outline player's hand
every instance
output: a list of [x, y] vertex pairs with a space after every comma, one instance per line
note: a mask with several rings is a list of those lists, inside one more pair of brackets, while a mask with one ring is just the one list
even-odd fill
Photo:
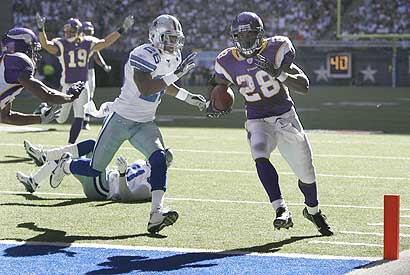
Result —
[[220, 118], [228, 114], [232, 111], [232, 108], [227, 109], [229, 110], [221, 111], [215, 111], [213, 108], [211, 101], [207, 101], [209, 102], [206, 102], [206, 115], [208, 118], [215, 119]]
[[40, 111], [40, 115], [41, 123], [44, 124], [50, 123], [52, 121], [60, 116], [61, 106], [62, 105], [54, 105], [50, 106], [47, 106], [43, 107]]
[[190, 54], [182, 61], [182, 62], [175, 71], [174, 73], [178, 78], [182, 78], [184, 76], [195, 67], [194, 59], [198, 53], [194, 52]]
[[40, 31], [44, 31], [45, 23], [45, 17], [42, 17], [37, 11], [36, 16], [36, 22], [37, 26]]
[[275, 78], [279, 76], [281, 72], [281, 70], [280, 69], [276, 69], [273, 63], [268, 60], [267, 59], [267, 58], [260, 54], [257, 54], [254, 58], [255, 65], [260, 69], [263, 70], [273, 77]]
[[185, 100], [185, 102], [191, 105], [198, 107], [199, 110], [201, 111], [205, 110], [207, 106], [205, 97], [199, 94], [192, 94], [190, 93]]
[[109, 73], [111, 71], [112, 67], [108, 65], [104, 65], [106, 66], [103, 66], [103, 70], [107, 73]]
[[70, 87], [67, 92], [68, 95], [73, 95], [73, 100], [78, 98], [81, 93], [85, 87], [85, 82], [81, 81], [76, 81], [78, 82], [73, 83]]
[[131, 15], [127, 16], [124, 20], [123, 23], [120, 28], [120, 33], [126, 33], [133, 25], [135, 21], [133, 16]]
[[116, 162], [117, 168], [120, 174], [124, 174], [126, 172], [128, 165], [126, 158], [122, 156], [119, 156], [116, 160]]

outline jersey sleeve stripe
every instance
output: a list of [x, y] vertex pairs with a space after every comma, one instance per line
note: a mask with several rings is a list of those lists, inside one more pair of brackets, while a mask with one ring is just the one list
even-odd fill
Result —
[[154, 71], [150, 69], [146, 67], [145, 67], [142, 65], [133, 61], [134, 60], [130, 60], [130, 65], [134, 67], [143, 72], [150, 73]]
[[215, 72], [220, 75], [223, 75], [226, 79], [232, 83], [234, 83], [233, 79], [232, 78], [225, 68], [222, 66], [221, 65], [217, 60], [215, 63]]
[[156, 69], [158, 67], [154, 65], [139, 57], [135, 55], [131, 55], [131, 60], [132, 60], [145, 66], [148, 68], [150, 68], [152, 71]]

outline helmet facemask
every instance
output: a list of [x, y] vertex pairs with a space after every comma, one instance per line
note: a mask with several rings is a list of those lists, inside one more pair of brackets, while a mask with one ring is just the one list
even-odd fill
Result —
[[169, 53], [173, 53], [177, 51], [182, 49], [184, 44], [185, 38], [182, 33], [175, 34], [169, 33], [165, 33], [160, 36], [162, 43], [162, 50]]
[[263, 40], [264, 33], [253, 30], [248, 30], [250, 31], [242, 31], [232, 32], [232, 39], [235, 46], [238, 49], [239, 53], [245, 57], [251, 57], [255, 55], [257, 51], [261, 49]]

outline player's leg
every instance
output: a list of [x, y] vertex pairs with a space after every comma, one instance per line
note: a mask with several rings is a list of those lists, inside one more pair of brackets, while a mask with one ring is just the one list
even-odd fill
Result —
[[74, 118], [70, 129], [70, 133], [68, 143], [74, 144], [78, 137], [80, 133], [82, 126], [85, 114], [84, 110], [84, 106], [89, 100], [89, 89], [87, 81], [84, 87], [84, 88], [84, 89], [78, 98], [73, 102]]
[[178, 212], [170, 210], [165, 212], [163, 205], [166, 188], [167, 166], [166, 153], [164, 148], [162, 135], [157, 125], [153, 122], [139, 124], [129, 141], [134, 147], [145, 155], [149, 162], [151, 167], [151, 172], [150, 181], [152, 194], [150, 219], [147, 228], [150, 233], [154, 233], [158, 232], [167, 226], [174, 224], [178, 218]]
[[18, 171], [16, 176], [20, 183], [22, 183], [26, 189], [26, 191], [32, 193], [36, 191], [40, 186], [40, 185], [44, 180], [49, 178], [52, 172], [56, 167], [57, 165], [55, 161], [49, 161], [44, 164], [39, 170], [32, 175], [29, 176], [20, 171]]
[[78, 179], [82, 185], [83, 191], [87, 198], [91, 200], [107, 200], [107, 199], [109, 192], [109, 184], [107, 178], [106, 172], [105, 170], [97, 177], [88, 177], [76, 175], [74, 175], [76, 179]]
[[302, 126], [296, 114], [294, 112], [292, 115], [285, 118], [298, 133], [303, 137], [302, 139], [296, 138], [289, 138], [288, 133], [280, 134], [278, 138], [278, 147], [280, 152], [298, 178], [298, 185], [305, 198], [305, 204], [306, 206], [303, 211], [303, 215], [317, 226], [320, 233], [327, 236], [333, 235], [333, 232], [329, 224], [327, 223], [326, 218], [320, 211], [318, 197], [315, 168], [313, 163], [311, 147], [307, 136], [304, 131]]
[[[89, 69], [88, 72], [88, 85], [90, 93], [90, 96], [88, 102], [92, 100], [93, 100], [95, 88], [95, 70], [93, 69]], [[89, 121], [90, 123], [90, 116], [86, 114], [85, 114], [83, 123], [82, 128], [82, 129], [86, 130], [90, 130]]]
[[[63, 104], [61, 109], [60, 112], [60, 116], [55, 120], [60, 124], [65, 123], [67, 120], [71, 110], [73, 103], [65, 103], [67, 104]], [[62, 87], [62, 91], [63, 93], [67, 93], [67, 91], [70, 87], [70, 84], [64, 84]]]
[[252, 156], [255, 161], [256, 169], [260, 180], [264, 188], [275, 211], [276, 215], [273, 224], [276, 229], [284, 228], [288, 228], [293, 226], [292, 216], [288, 209], [280, 190], [278, 173], [272, 164], [269, 159], [271, 152], [276, 148], [276, 137], [272, 130], [272, 125], [262, 120], [248, 120], [245, 126]]

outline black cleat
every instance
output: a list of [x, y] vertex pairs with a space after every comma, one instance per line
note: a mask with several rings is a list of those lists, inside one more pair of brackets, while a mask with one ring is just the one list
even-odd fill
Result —
[[319, 209], [319, 212], [314, 215], [309, 214], [306, 207], [303, 210], [303, 216], [314, 224], [317, 228], [320, 233], [324, 236], [330, 236], [334, 235], [334, 233], [332, 229], [326, 220], [327, 220], [327, 218]]
[[279, 230], [282, 228], [288, 229], [291, 227], [293, 227], [292, 215], [287, 208], [281, 207], [279, 207], [276, 211], [276, 217], [273, 222], [273, 224], [274, 228]]
[[179, 216], [177, 212], [176, 211], [168, 210], [159, 210], [161, 211], [156, 211], [152, 213], [151, 213], [149, 222], [147, 227], [147, 231], [152, 234], [158, 233], [160, 231], [164, 228], [168, 226], [173, 225], [177, 220]]

